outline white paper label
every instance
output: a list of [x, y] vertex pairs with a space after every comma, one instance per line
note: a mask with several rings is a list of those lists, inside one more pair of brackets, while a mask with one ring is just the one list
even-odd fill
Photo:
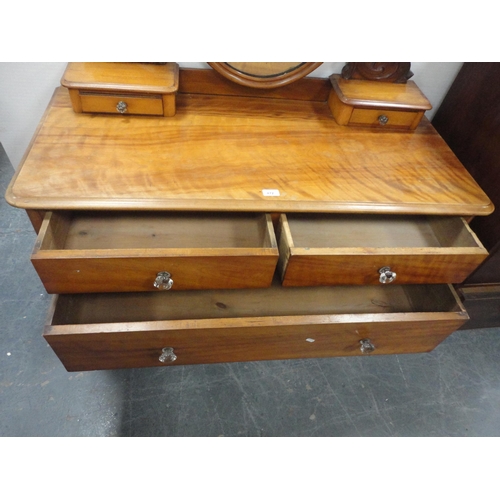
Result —
[[280, 195], [280, 191], [276, 189], [263, 189], [262, 192], [263, 196], [272, 197], [279, 197]]

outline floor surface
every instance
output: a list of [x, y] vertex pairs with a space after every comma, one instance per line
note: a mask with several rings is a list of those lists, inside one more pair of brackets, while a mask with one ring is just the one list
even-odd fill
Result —
[[29, 261], [35, 234], [24, 211], [10, 207], [2, 198], [14, 171], [0, 146], [0, 317], [0, 436], [350, 436], [500, 436], [500, 329], [466, 330], [455, 333], [430, 354], [298, 360], [68, 373], [42, 338], [41, 334], [50, 300]]

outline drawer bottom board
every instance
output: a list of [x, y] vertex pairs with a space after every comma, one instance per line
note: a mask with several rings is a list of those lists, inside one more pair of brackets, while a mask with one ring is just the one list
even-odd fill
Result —
[[160, 294], [95, 294], [61, 295], [54, 300], [51, 316], [43, 335], [69, 371], [165, 366], [160, 359], [164, 348], [171, 348], [177, 357], [172, 365], [364, 355], [361, 341], [368, 340], [373, 349], [372, 354], [398, 354], [430, 351], [469, 318], [452, 290], [449, 286], [365, 287], [321, 287], [309, 289], [274, 287], [262, 290], [217, 290]]

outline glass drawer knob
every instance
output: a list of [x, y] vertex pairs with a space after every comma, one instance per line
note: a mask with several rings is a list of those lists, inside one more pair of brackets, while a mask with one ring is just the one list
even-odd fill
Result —
[[371, 343], [370, 339], [363, 339], [359, 341], [360, 343], [360, 349], [363, 354], [367, 354], [372, 352], [375, 350], [375, 346]]
[[164, 271], [158, 273], [156, 278], [153, 284], [154, 287], [159, 289], [160, 290], [170, 290], [175, 282], [171, 279], [171, 274], [168, 272]]
[[159, 361], [163, 363], [170, 363], [174, 362], [177, 358], [177, 356], [174, 352], [174, 349], [170, 347], [166, 347], [162, 349], [162, 353], [159, 357]]
[[380, 115], [378, 118], [379, 123], [382, 125], [386, 125], [388, 123], [389, 119], [386, 115]]
[[397, 276], [395, 272], [391, 271], [390, 267], [386, 266], [379, 269], [379, 281], [384, 284], [393, 282], [396, 278], [396, 276]]
[[123, 114], [127, 112], [127, 106], [126, 102], [122, 101], [119, 101], [117, 105], [116, 104], [116, 108], [118, 112]]

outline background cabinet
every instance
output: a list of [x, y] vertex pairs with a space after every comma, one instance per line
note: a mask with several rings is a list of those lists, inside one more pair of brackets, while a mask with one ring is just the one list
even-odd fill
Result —
[[[440, 107], [433, 120], [433, 125], [445, 140], [459, 159], [494, 203], [497, 208], [500, 204], [500, 63], [464, 63], [462, 68]], [[500, 327], [500, 213], [498, 209], [488, 216], [474, 218], [469, 224], [491, 254], [458, 288], [464, 300], [464, 304], [472, 319], [463, 328]]]

